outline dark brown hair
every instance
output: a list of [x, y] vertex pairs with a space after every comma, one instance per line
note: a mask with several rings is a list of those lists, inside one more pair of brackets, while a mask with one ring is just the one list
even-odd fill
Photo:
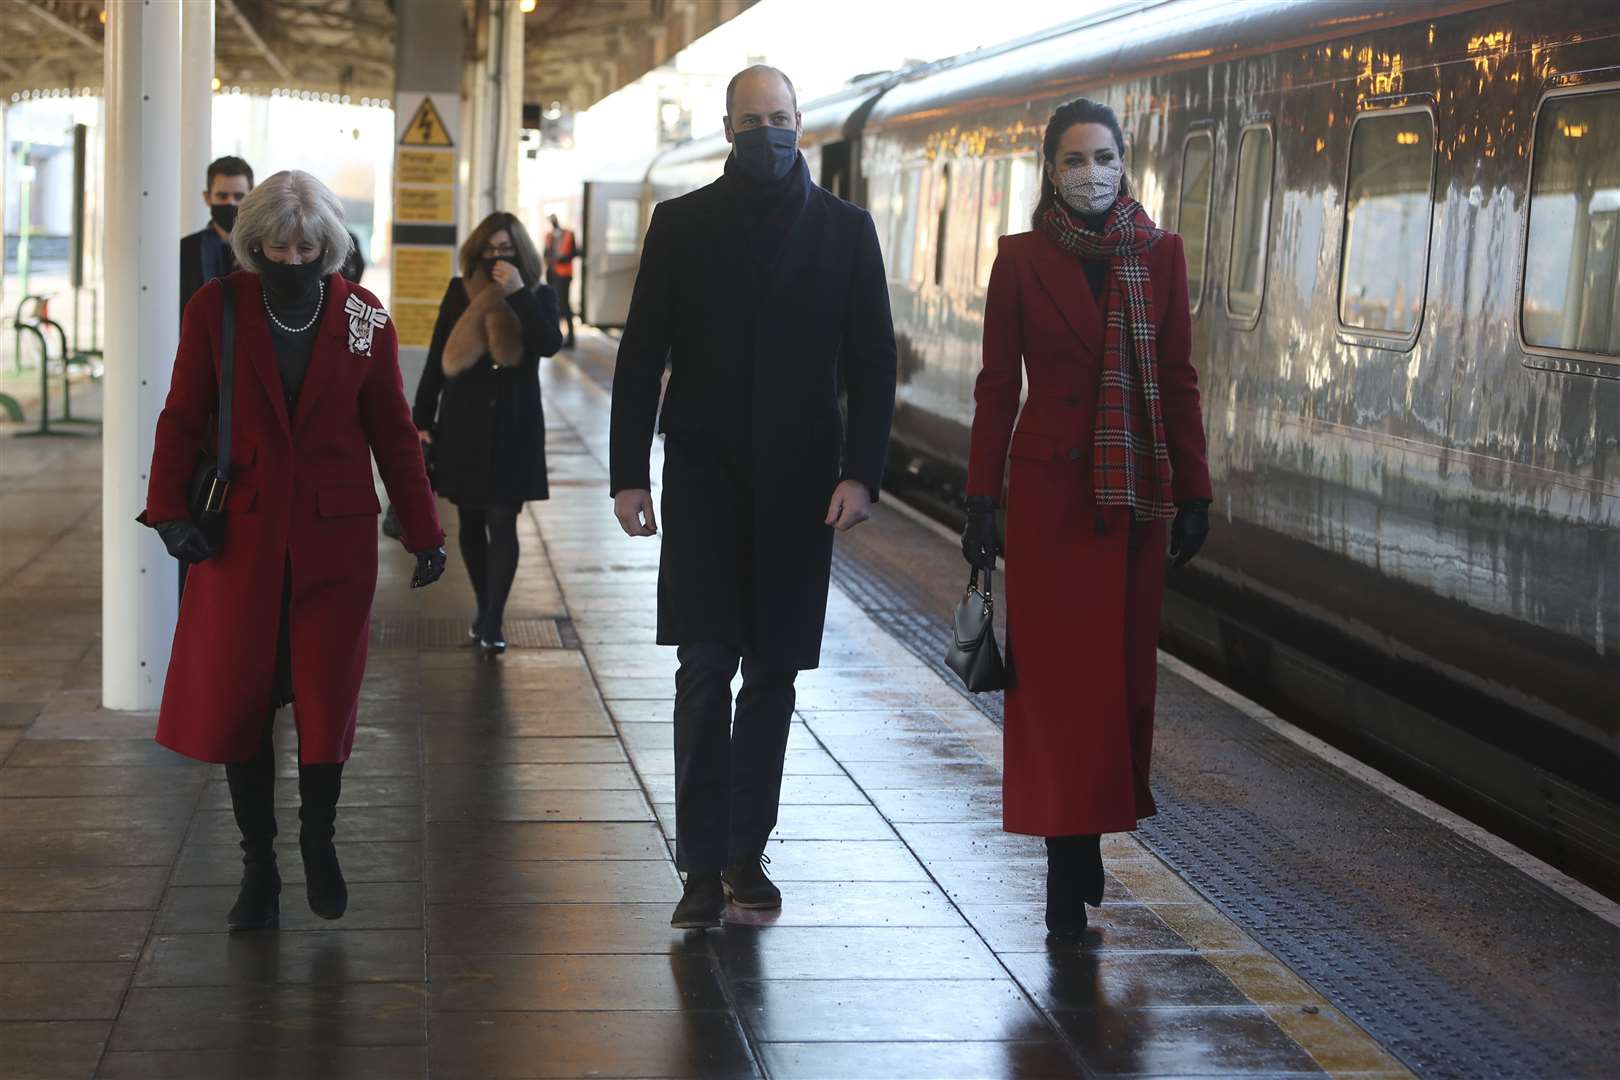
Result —
[[459, 253], [462, 278], [471, 278], [479, 267], [483, 248], [491, 236], [500, 231], [507, 231], [516, 252], [515, 262], [526, 287], [532, 288], [540, 279], [541, 257], [529, 234], [519, 219], [510, 213], [498, 211], [489, 215], [472, 231]]
[[[1087, 123], [1101, 124], [1109, 129], [1113, 136], [1123, 169], [1125, 162], [1125, 141], [1122, 130], [1114, 110], [1107, 105], [1084, 98], [1079, 98], [1061, 105], [1054, 112], [1046, 128], [1043, 141], [1043, 160], [1045, 165], [1055, 165], [1056, 154], [1063, 135], [1074, 126]], [[1039, 230], [1041, 219], [1056, 200], [1057, 194], [1047, 169], [1042, 168], [1039, 199], [1032, 215], [1032, 228]], [[1119, 195], [1126, 198], [1134, 197], [1127, 172], [1122, 172]]]

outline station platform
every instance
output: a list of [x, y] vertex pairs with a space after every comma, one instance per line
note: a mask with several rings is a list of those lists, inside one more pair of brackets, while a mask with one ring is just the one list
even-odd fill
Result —
[[729, 911], [723, 930], [681, 933], [667, 925], [681, 886], [673, 864], [672, 650], [652, 644], [658, 542], [623, 537], [606, 496], [610, 342], [584, 334], [579, 350], [543, 366], [553, 499], [527, 507], [505, 657], [486, 663], [462, 645], [473, 598], [457, 559], [432, 589], [407, 588], [412, 561], [385, 537], [357, 746], [346, 775], [336, 837], [352, 893], [348, 915], [332, 924], [310, 916], [301, 891], [291, 715], [280, 717], [282, 930], [229, 936], [223, 926], [241, 868], [222, 770], [185, 760], [151, 743], [154, 717], [99, 709], [99, 440], [0, 438], [0, 1078], [255, 1078], [822, 1077], [831, 1080], [1003, 1077], [1602, 1077], [1620, 1060], [1620, 909], [1292, 729], [1171, 658], [1163, 657], [1155, 781], [1162, 812], [1138, 833], [1106, 838], [1107, 896], [1082, 946], [1048, 946], [1041, 921], [1044, 865], [1040, 840], [1001, 833], [999, 701], [963, 694], [940, 668], [947, 616], [965, 575], [952, 538], [889, 500], [838, 545], [822, 668], [801, 675], [779, 826], [767, 852], [785, 900], [781, 912]]

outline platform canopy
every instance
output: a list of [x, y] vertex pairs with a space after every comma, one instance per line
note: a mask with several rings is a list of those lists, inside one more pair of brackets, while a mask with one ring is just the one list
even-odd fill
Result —
[[[394, 0], [216, 0], [216, 75], [222, 87], [257, 94], [284, 89], [386, 99], [394, 92]], [[525, 102], [584, 109], [658, 66], [692, 42], [751, 6], [756, 0], [536, 0], [525, 16]], [[99, 91], [102, 81], [105, 7], [124, 0], [0, 0], [0, 102], [21, 94]], [[491, 5], [520, 0], [462, 0], [469, 30], [488, 18]], [[468, 42], [487, 40], [483, 35], [468, 33]]]

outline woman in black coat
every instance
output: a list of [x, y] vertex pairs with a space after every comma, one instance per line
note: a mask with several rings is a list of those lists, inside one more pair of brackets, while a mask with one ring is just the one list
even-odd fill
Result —
[[517, 518], [524, 502], [548, 498], [544, 421], [538, 376], [539, 358], [556, 354], [562, 343], [555, 293], [540, 281], [541, 259], [523, 224], [513, 215], [499, 211], [486, 218], [473, 232], [460, 252], [462, 275], [449, 281], [412, 411], [416, 428], [435, 453], [435, 489], [459, 507], [460, 547], [479, 606], [469, 634], [489, 656], [504, 652], [503, 614], [518, 565]]

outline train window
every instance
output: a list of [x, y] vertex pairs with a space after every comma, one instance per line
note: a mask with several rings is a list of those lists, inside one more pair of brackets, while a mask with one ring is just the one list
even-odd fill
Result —
[[1265, 285], [1270, 207], [1272, 195], [1274, 146], [1270, 127], [1257, 125], [1245, 129], [1240, 136], [1235, 186], [1236, 194], [1228, 272], [1227, 309], [1229, 314], [1241, 319], [1257, 319], [1262, 303]]
[[1550, 97], [1544, 101], [1537, 118], [1532, 166], [1521, 314], [1523, 342], [1531, 347], [1620, 356], [1620, 126], [1614, 122], [1620, 107], [1620, 90], [1608, 90]]
[[1345, 223], [1340, 278], [1339, 319], [1346, 328], [1410, 337], [1417, 332], [1423, 311], [1426, 288], [1435, 146], [1434, 120], [1426, 109], [1366, 113], [1357, 118], [1352, 129], [1345, 201]]
[[1027, 230], [1038, 197], [1040, 168], [1037, 157], [1027, 156], [997, 158], [985, 164], [984, 195], [980, 208], [976, 282], [980, 288], [987, 287], [1001, 236]]
[[640, 249], [641, 238], [640, 225], [640, 200], [628, 198], [609, 198], [606, 204], [605, 255], [624, 255], [637, 253]]
[[938, 169], [930, 165], [918, 166], [918, 188], [914, 203], [916, 210], [907, 216], [914, 219], [913, 250], [907, 280], [919, 286], [931, 280], [931, 274], [936, 268], [929, 256], [934, 250], [943, 207], [944, 178]]
[[894, 230], [892, 236], [893, 262], [891, 272], [893, 280], [908, 281], [912, 278], [914, 259], [917, 247], [919, 203], [922, 192], [924, 171], [922, 167], [911, 167], [902, 172], [894, 196]]
[[[935, 198], [937, 219], [932, 281], [935, 286], [945, 284], [945, 271], [947, 258], [949, 211], [951, 194], [953, 186], [953, 169], [951, 163], [946, 163], [938, 180], [938, 187]], [[956, 187], [964, 187], [958, 174]]]
[[952, 224], [942, 232], [944, 250], [942, 284], [954, 292], [964, 292], [971, 289], [975, 268], [977, 232], [973, 227], [978, 211], [984, 163], [976, 158], [955, 162], [950, 168], [949, 201], [948, 216]]
[[1201, 306], [1203, 283], [1206, 269], [1214, 154], [1212, 134], [1205, 129], [1188, 135], [1183, 145], [1177, 227], [1183, 239], [1187, 265], [1190, 305], [1195, 314]]

